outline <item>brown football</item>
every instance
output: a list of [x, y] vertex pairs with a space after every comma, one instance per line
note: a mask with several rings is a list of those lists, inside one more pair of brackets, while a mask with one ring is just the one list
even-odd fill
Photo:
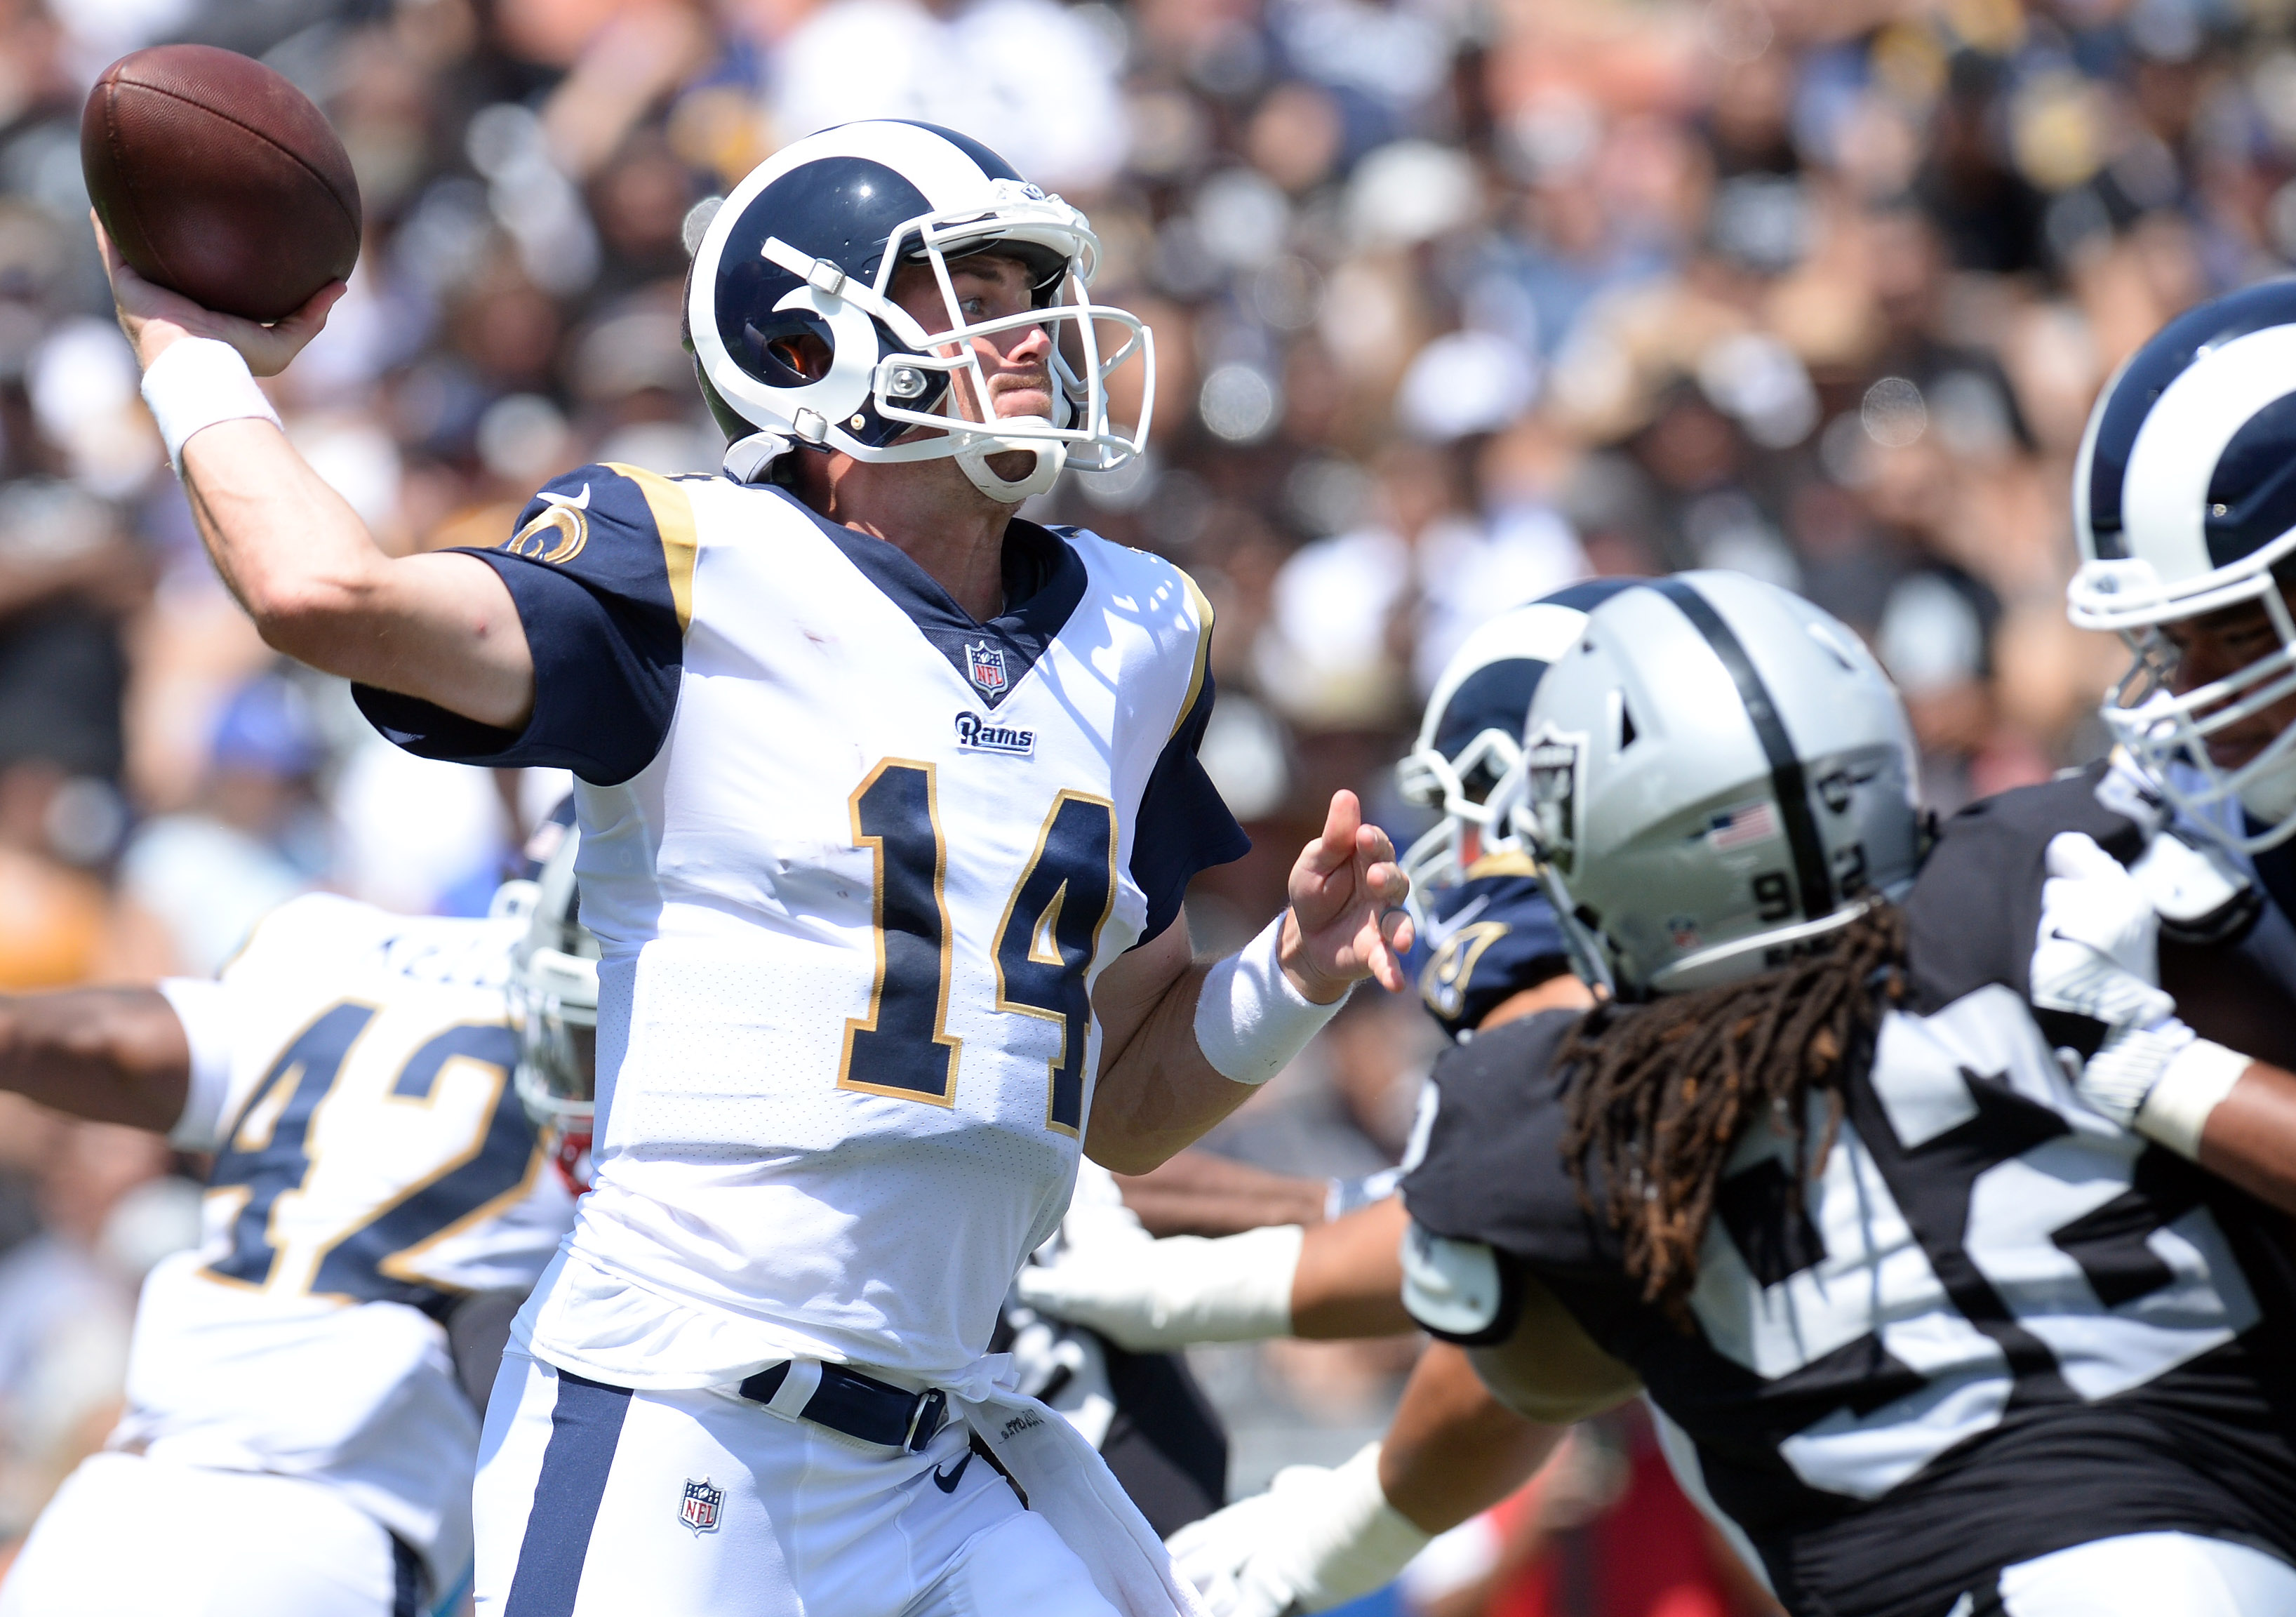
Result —
[[81, 156], [88, 195], [123, 259], [141, 275], [209, 308], [267, 323], [292, 313], [324, 285], [349, 275], [360, 246], [361, 206], [347, 152], [319, 110], [284, 77], [249, 57], [208, 45], [168, 45], [138, 51], [112, 64], [94, 86], [82, 114]]

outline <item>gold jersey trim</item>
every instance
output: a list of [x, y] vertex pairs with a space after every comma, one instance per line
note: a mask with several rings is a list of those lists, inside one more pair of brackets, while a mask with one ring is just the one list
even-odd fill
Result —
[[652, 513], [663, 551], [667, 578], [681, 636], [690, 629], [693, 608], [693, 589], [698, 545], [696, 521], [688, 492], [663, 475], [623, 463], [603, 463], [608, 469], [629, 480], [639, 488]]
[[1190, 681], [1167, 739], [1176, 735], [1194, 708], [1205, 681], [1215, 614], [1210, 603], [1191, 576], [1185, 570], [1175, 567], [1198, 622], [1198, 635]]

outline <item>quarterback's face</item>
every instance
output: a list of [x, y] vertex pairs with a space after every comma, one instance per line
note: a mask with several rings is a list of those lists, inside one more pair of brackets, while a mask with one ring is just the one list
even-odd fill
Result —
[[[1053, 411], [1049, 363], [1052, 339], [1042, 325], [1026, 325], [970, 340], [988, 388], [988, 401], [974, 399], [968, 386], [950, 390], [956, 409], [965, 420], [986, 421], [989, 416], [1051, 418]], [[1029, 269], [1016, 259], [984, 254], [953, 261], [947, 266], [960, 318], [970, 324], [1026, 312], [1032, 307]], [[952, 324], [947, 306], [930, 265], [904, 265], [894, 276], [890, 295], [930, 333], [949, 330]], [[961, 351], [954, 342], [939, 350], [947, 356]]]
[[[2281, 649], [2279, 634], [2263, 604], [2251, 602], [2187, 620], [2161, 624], [2160, 633], [2177, 656], [2169, 681], [2170, 690], [2178, 696], [2234, 675]], [[2212, 764], [2230, 770], [2244, 765], [2296, 720], [2296, 694], [2274, 703], [2210, 736], [2206, 743]]]

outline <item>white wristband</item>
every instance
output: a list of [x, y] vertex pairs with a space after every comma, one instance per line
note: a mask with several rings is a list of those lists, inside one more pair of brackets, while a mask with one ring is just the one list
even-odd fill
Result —
[[1371, 1592], [1391, 1581], [1431, 1537], [1392, 1506], [1377, 1477], [1382, 1445], [1374, 1441], [1328, 1474], [1306, 1466], [1280, 1471], [1270, 1485], [1271, 1497], [1296, 1495], [1301, 1506], [1259, 1554], [1259, 1565], [1247, 1569], [1246, 1582], [1259, 1588], [1275, 1588], [1291, 1595], [1296, 1610], [1322, 1611]]
[[1282, 969], [1279, 951], [1285, 911], [1241, 950], [1214, 964], [1202, 984], [1193, 1022], [1196, 1038], [1209, 1064], [1233, 1081], [1257, 1086], [1276, 1075], [1341, 1008], [1348, 996], [1325, 1005], [1306, 999]]
[[234, 419], [261, 418], [278, 427], [280, 420], [239, 352], [220, 340], [186, 337], [168, 347], [144, 374], [141, 393], [160, 430], [171, 464], [181, 476], [183, 447], [191, 437], [207, 427]]
[[2135, 1116], [2134, 1130], [2190, 1160], [2197, 1161], [2201, 1137], [2210, 1114], [2223, 1101], [2251, 1063], [2251, 1057], [2205, 1039], [2195, 1039], [2170, 1060]]

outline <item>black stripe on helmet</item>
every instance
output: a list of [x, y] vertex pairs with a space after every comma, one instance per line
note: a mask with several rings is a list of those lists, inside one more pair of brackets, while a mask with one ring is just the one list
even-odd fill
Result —
[[1578, 581], [1539, 597], [1531, 604], [1554, 606], [1587, 612], [1615, 595], [1642, 585], [1645, 580], [1628, 578], [1599, 578]]
[[1770, 767], [1773, 791], [1782, 817], [1795, 869], [1797, 891], [1805, 921], [1816, 921], [1832, 914], [1836, 905], [1825, 850], [1810, 808], [1807, 775], [1767, 686], [1738, 637], [1710, 602], [1689, 583], [1677, 577], [1652, 580], [1650, 586], [1670, 600], [1706, 640], [1730, 675]]

